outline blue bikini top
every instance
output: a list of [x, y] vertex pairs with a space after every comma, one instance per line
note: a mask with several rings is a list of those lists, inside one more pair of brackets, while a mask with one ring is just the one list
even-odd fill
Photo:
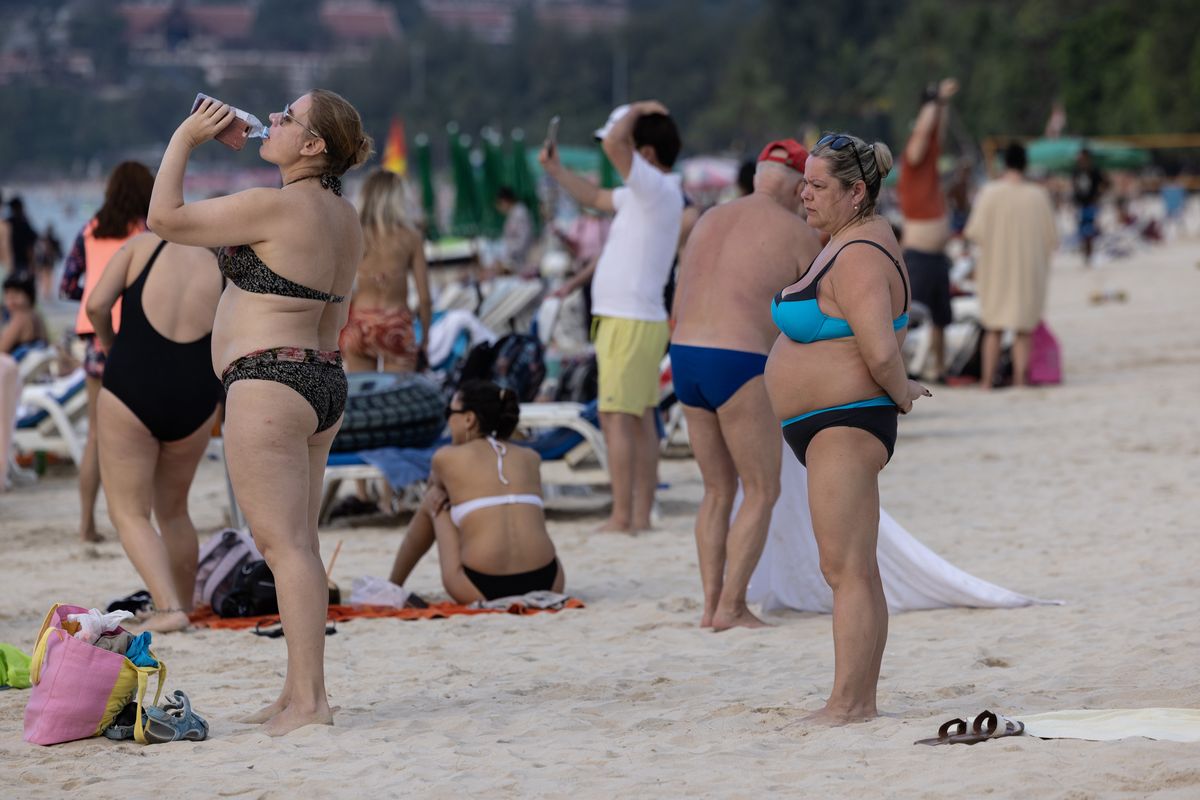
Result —
[[826, 315], [820, 310], [817, 297], [819, 280], [833, 267], [837, 257], [845, 247], [855, 243], [865, 243], [877, 248], [891, 260], [899, 272], [905, 289], [904, 312], [893, 321], [893, 329], [898, 331], [908, 326], [908, 285], [899, 262], [882, 246], [871, 240], [854, 240], [843, 245], [817, 275], [811, 283], [799, 290], [785, 296], [780, 292], [775, 295], [772, 304], [772, 319], [781, 332], [793, 341], [804, 343], [853, 337], [853, 331], [846, 320]]

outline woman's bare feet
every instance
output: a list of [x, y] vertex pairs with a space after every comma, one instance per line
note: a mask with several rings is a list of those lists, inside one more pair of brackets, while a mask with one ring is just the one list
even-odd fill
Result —
[[595, 529], [595, 533], [621, 533], [632, 536], [636, 534], [636, 529], [631, 525], [627, 523], [621, 523], [610, 518], [603, 524], [599, 527]]
[[316, 708], [304, 710], [295, 705], [290, 705], [285, 708], [264, 725], [263, 730], [269, 735], [274, 737], [283, 736], [301, 727], [314, 724], [327, 725], [333, 725], [333, 716], [332, 711], [327, 704], [322, 704]]
[[834, 727], [863, 722], [873, 719], [879, 715], [875, 708], [859, 708], [843, 709], [827, 706], [803, 718], [800, 723], [816, 726]]
[[242, 717], [235, 719], [236, 722], [247, 724], [262, 724], [267, 722], [282, 712], [287, 707], [288, 702], [282, 695], [279, 699], [257, 711]]
[[107, 540], [102, 536], [93, 528], [93, 529], [81, 531], [80, 538], [82, 542], [89, 543], [99, 543]]
[[744, 627], [754, 629], [768, 627], [770, 626], [752, 613], [745, 605], [733, 612], [726, 612], [718, 608], [711, 618], [711, 627], [718, 632], [737, 627]]
[[158, 611], [127, 627], [131, 633], [139, 633], [148, 631], [156, 633], [167, 633], [181, 631], [187, 629], [190, 623], [187, 613], [181, 610]]

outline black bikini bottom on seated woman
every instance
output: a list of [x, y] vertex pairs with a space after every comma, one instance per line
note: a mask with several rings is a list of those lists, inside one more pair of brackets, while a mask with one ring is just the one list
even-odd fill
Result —
[[324, 431], [334, 425], [341, 416], [346, 405], [348, 385], [339, 350], [325, 351], [295, 347], [277, 347], [251, 352], [231, 362], [222, 373], [222, 380], [227, 394], [233, 382], [246, 379], [275, 381], [293, 389], [308, 402], [316, 414], [318, 422], [316, 432]]
[[535, 591], [551, 591], [559, 573], [559, 563], [556, 557], [545, 566], [531, 571], [509, 575], [492, 575], [481, 573], [463, 565], [463, 571], [471, 582], [487, 600], [523, 595]]
[[806, 466], [806, 451], [813, 438], [822, 430], [833, 427], [850, 427], [862, 429], [877, 437], [886, 448], [889, 462], [893, 454], [897, 437], [898, 413], [895, 405], [830, 409], [802, 417], [785, 425], [782, 430], [785, 439], [800, 462]]

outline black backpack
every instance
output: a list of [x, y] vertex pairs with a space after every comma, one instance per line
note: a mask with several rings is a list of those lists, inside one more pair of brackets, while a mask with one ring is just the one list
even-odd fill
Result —
[[530, 402], [535, 399], [545, 377], [544, 348], [536, 336], [514, 333], [505, 335], [493, 344], [481, 343], [472, 348], [447, 385], [450, 394], [464, 381], [472, 379], [491, 380], [501, 387], [514, 391], [521, 402]]
[[598, 392], [598, 373], [596, 357], [593, 355], [581, 360], [576, 360], [564, 363], [556, 392], [554, 397], [555, 401], [576, 402], [586, 404], [596, 399]]
[[273, 574], [264, 560], [254, 560], [242, 564], [234, 574], [233, 579], [225, 586], [219, 587], [212, 597], [212, 608], [221, 617], [248, 617], [278, 614], [278, 605]]

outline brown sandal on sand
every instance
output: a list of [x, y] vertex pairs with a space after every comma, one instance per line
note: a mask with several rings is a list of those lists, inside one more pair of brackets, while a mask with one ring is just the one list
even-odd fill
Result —
[[[981, 737], [976, 741], [1022, 735], [1025, 727], [1023, 723], [986, 710], [975, 718], [972, 728], [974, 732]], [[976, 742], [964, 742], [971, 745]]]
[[[998, 715], [987, 709], [975, 717], [970, 727], [972, 732], [967, 732], [967, 722], [958, 718], [952, 719], [942, 724], [935, 738], [916, 740], [914, 744], [938, 745], [943, 744], [964, 744], [971, 745], [991, 739], [1024, 734], [1024, 723]], [[954, 733], [949, 732], [952, 727], [956, 729]]]
[[[958, 739], [967, 734], [968, 726], [967, 722], [960, 718], [954, 718], [945, 722], [939, 727], [937, 736], [933, 738], [922, 739], [914, 742], [916, 744], [937, 745], [954, 743]], [[954, 733], [951, 733], [951, 728], [955, 728]]]

